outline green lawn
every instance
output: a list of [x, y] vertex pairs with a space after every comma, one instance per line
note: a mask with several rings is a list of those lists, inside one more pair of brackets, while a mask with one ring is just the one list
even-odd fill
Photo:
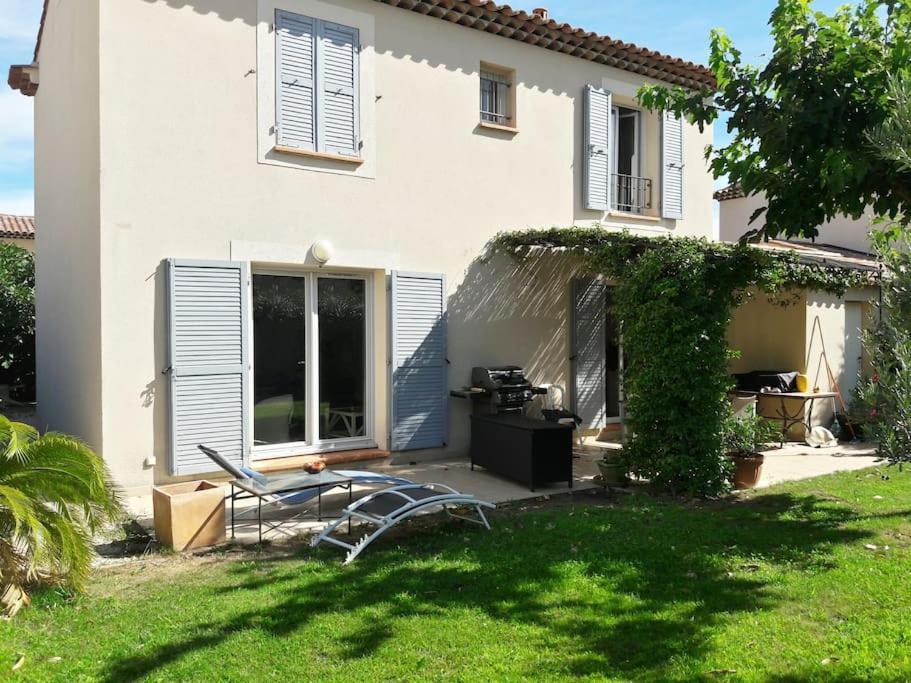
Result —
[[341, 551], [301, 548], [292, 556], [179, 558], [166, 556], [97, 574], [89, 595], [70, 602], [45, 594], [11, 623], [0, 624], [0, 678], [25, 654], [16, 678], [68, 680], [203, 679], [212, 680], [490, 680], [542, 678], [701, 680], [910, 680], [911, 672], [911, 474], [889, 470], [889, 481], [874, 472], [848, 473], [775, 488], [744, 501], [697, 504], [658, 500], [639, 494], [614, 501], [581, 494], [573, 506], [495, 513], [493, 533], [447, 522], [376, 544], [351, 567], [340, 567]]

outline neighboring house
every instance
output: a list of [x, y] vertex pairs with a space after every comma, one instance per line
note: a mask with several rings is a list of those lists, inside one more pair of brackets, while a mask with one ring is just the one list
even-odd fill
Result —
[[21, 216], [5, 214], [0, 214], [0, 243], [10, 243], [20, 247], [28, 251], [33, 252], [35, 248], [35, 240], [36, 234], [34, 217], [28, 216]]
[[[797, 292], [797, 305], [782, 307], [768, 302], [767, 297], [757, 296], [736, 312], [729, 333], [730, 344], [742, 353], [731, 362], [732, 372], [748, 372], [754, 370], [796, 370], [808, 375], [810, 385], [827, 392], [832, 386], [827, 373], [830, 368], [845, 401], [849, 403], [858, 378], [867, 369], [862, 343], [863, 332], [875, 324], [877, 287], [850, 289], [843, 298], [816, 291]], [[830, 264], [867, 271], [875, 278], [878, 272], [877, 260], [869, 253], [868, 234], [872, 215], [861, 220], [839, 219], [820, 226], [817, 240], [772, 240], [756, 245], [771, 250], [794, 249], [804, 261]], [[723, 241], [736, 241], [749, 230], [762, 227], [764, 222], [761, 217], [750, 226], [750, 216], [765, 203], [762, 195], [745, 196], [738, 186], [729, 186], [713, 194], [720, 203], [720, 236]], [[834, 406], [831, 401], [825, 401], [816, 412], [813, 424], [830, 425]]]
[[[755, 211], [765, 206], [765, 198], [762, 193], [746, 196], [739, 186], [729, 186], [714, 193], [714, 198], [720, 202], [719, 216], [720, 239], [724, 241], [737, 242], [748, 230], [761, 229], [765, 224], [764, 215], [760, 215], [751, 225], [749, 221]], [[842, 216], [832, 220], [818, 227], [819, 233], [814, 242], [820, 244], [833, 245], [858, 252], [869, 253], [870, 249], [867, 233], [871, 230], [874, 213], [869, 211], [859, 219]], [[791, 240], [808, 242], [811, 240]]]
[[57, 0], [47, 3], [33, 63], [10, 68], [10, 84], [36, 100], [36, 204], [44, 238], [38, 249], [38, 393], [42, 424], [80, 435], [103, 454], [122, 486], [140, 487], [212, 470], [195, 445], [207, 442], [235, 460], [263, 461], [311, 453], [355, 453], [355, 458], [408, 449], [410, 458], [468, 450], [468, 402], [451, 401], [448, 391], [469, 384], [472, 366], [514, 363], [525, 367], [535, 382], [561, 385], [594, 430], [618, 419], [618, 347], [603, 285], [576, 280], [578, 263], [559, 256], [523, 265], [501, 254], [487, 259], [484, 248], [499, 230], [600, 223], [606, 229], [712, 237], [712, 178], [702, 154], [713, 133], [637, 107], [635, 93], [642, 84], [656, 81], [694, 87], [714, 83], [707, 68], [554, 21], [541, 9], [532, 14], [477, 0], [180, 0]]

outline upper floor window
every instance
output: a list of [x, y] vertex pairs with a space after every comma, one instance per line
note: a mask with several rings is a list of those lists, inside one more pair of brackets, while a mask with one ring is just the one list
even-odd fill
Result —
[[[661, 113], [657, 135], [651, 135], [647, 145], [644, 113], [628, 107], [614, 106], [612, 94], [606, 89], [590, 85], [584, 91], [583, 207], [590, 210], [652, 215], [657, 202], [660, 218], [679, 220], [683, 218], [684, 176], [684, 121], [670, 112]], [[656, 165], [657, 160], [658, 178], [645, 177]], [[655, 181], [660, 182], [660, 191], [652, 192]], [[646, 163], [646, 150], [650, 156], [652, 163]]]
[[640, 111], [620, 106], [612, 108], [613, 152], [611, 163], [611, 208], [622, 212], [639, 213], [652, 207], [652, 180], [643, 176], [642, 168], [643, 150], [643, 141]]
[[275, 20], [277, 89], [276, 98], [276, 138], [278, 147], [296, 151], [305, 151], [358, 159], [361, 146], [359, 124], [359, 31], [355, 28], [278, 9]]
[[514, 72], [503, 68], [482, 64], [480, 72], [480, 119], [482, 123], [493, 124], [512, 128], [515, 127], [515, 113]]

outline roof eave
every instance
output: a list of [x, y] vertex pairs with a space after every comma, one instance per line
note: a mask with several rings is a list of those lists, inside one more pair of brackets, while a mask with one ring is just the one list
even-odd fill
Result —
[[699, 91], [716, 89], [717, 83], [713, 73], [707, 67], [689, 62], [555, 21], [488, 0], [375, 0], [381, 3], [468, 28], [485, 32], [564, 54], [628, 71], [642, 76]]

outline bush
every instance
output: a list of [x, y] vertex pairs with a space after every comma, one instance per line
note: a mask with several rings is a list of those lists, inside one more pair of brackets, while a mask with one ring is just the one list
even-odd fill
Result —
[[19, 388], [18, 397], [24, 400], [33, 400], [35, 391], [35, 312], [34, 295], [35, 279], [34, 256], [29, 252], [12, 244], [0, 243], [0, 382]]
[[758, 452], [766, 445], [776, 440], [780, 435], [779, 429], [767, 419], [752, 412], [737, 417], [731, 408], [726, 416], [723, 427], [723, 442], [726, 453], [731, 454], [749, 455]]
[[873, 370], [871, 377], [862, 381], [858, 388], [858, 396], [867, 411], [867, 427], [873, 439], [878, 442], [878, 453], [892, 464], [902, 465], [911, 461], [911, 251], [911, 236], [902, 228], [874, 233], [874, 243], [878, 253], [889, 269], [889, 276], [883, 280], [878, 324], [872, 332], [865, 334], [864, 342]]

